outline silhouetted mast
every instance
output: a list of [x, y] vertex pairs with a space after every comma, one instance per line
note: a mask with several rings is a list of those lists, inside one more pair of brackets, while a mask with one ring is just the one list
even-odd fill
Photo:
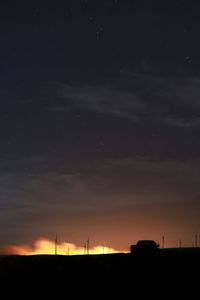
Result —
[[180, 248], [182, 248], [182, 240], [180, 238], [179, 243]]
[[163, 234], [162, 239], [162, 247], [164, 250], [165, 244], [165, 236]]
[[58, 238], [56, 234], [55, 243], [55, 255], [57, 255], [57, 251], [58, 239]]
[[88, 256], [89, 254], [90, 241], [89, 236], [86, 243], [86, 250]]
[[198, 237], [196, 232], [195, 234], [195, 247], [199, 246], [198, 245]]

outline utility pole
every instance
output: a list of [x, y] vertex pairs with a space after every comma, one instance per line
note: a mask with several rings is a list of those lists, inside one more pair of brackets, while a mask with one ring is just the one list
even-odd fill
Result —
[[86, 247], [87, 255], [89, 255], [89, 251], [90, 243], [89, 236], [86, 243]]
[[163, 234], [162, 239], [162, 247], [164, 250], [165, 244], [165, 236]]
[[182, 240], [180, 238], [179, 243], [180, 248], [182, 248]]
[[55, 244], [55, 255], [57, 255], [57, 251], [58, 239], [58, 238], [56, 233]]
[[198, 245], [198, 242], [197, 237], [198, 239], [197, 233], [195, 233], [195, 247], [199, 246]]

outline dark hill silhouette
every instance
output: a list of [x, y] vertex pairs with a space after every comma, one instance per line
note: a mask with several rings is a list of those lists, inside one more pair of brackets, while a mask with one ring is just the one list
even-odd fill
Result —
[[87, 255], [83, 256], [62, 256], [58, 255], [52, 256], [48, 255], [28, 256], [0, 256], [0, 279], [2, 296], [5, 291], [8, 300], [11, 296], [19, 299], [59, 299], [60, 296], [63, 299], [182, 299], [184, 296], [190, 299], [198, 293], [198, 286], [199, 278], [198, 274], [200, 267], [200, 248], [183, 248], [179, 249], [161, 249], [159, 255], [142, 259], [142, 260], [130, 254]]

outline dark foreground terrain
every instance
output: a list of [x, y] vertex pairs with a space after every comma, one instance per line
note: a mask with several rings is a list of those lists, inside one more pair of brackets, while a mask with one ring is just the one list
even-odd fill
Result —
[[184, 249], [169, 249], [161, 250], [159, 254], [147, 256], [136, 256], [129, 254], [94, 255], [76, 256], [26, 256], [0, 256], [0, 279], [2, 299], [99, 299], [199, 299], [200, 263], [200, 248], [186, 248]]

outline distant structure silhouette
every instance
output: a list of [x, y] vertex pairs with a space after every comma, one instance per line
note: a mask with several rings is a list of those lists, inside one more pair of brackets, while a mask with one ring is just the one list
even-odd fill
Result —
[[57, 233], [55, 239], [55, 255], [57, 255], [57, 251], [58, 241]]
[[164, 250], [165, 244], [165, 236], [163, 234], [162, 239], [162, 247]]
[[198, 247], [198, 236], [196, 232], [195, 235], [195, 247]]
[[89, 236], [86, 242], [86, 251], [87, 255], [89, 255], [90, 245], [90, 241]]

